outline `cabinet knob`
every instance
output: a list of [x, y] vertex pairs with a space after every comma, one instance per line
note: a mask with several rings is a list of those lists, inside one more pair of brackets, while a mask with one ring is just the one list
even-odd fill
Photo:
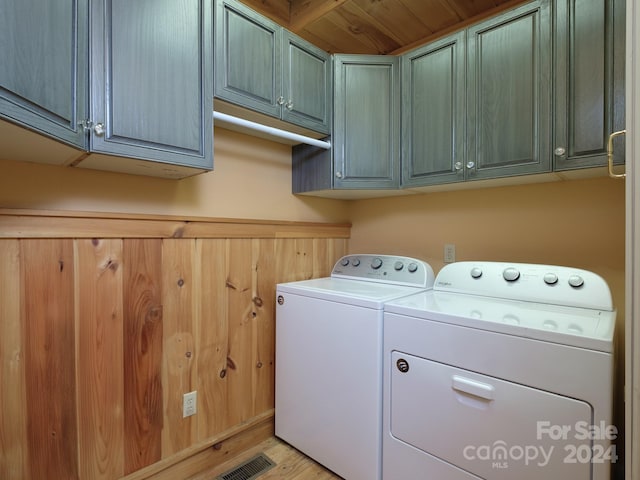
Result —
[[556, 149], [555, 147], [554, 153], [556, 156], [561, 157], [565, 155], [566, 151], [564, 147], [557, 147]]
[[456, 171], [460, 171], [462, 168], [462, 163], [460, 162], [455, 162], [454, 167]]
[[336, 178], [340, 178], [339, 179], [343, 177], [342, 173], [340, 172], [336, 172], [335, 174]]
[[471, 161], [468, 161], [466, 165], [467, 169], [471, 169], [475, 167], [475, 162]]
[[282, 105], [286, 102], [285, 101], [283, 96], [279, 96], [277, 99], [277, 103], [278, 105]]
[[93, 128], [95, 135], [99, 136], [103, 136], [105, 132], [105, 127], [103, 123], [98, 123], [94, 125]]
[[293, 105], [294, 105], [292, 100], [290, 100], [285, 104], [285, 108], [289, 109], [287, 110], [291, 110], [293, 109]]

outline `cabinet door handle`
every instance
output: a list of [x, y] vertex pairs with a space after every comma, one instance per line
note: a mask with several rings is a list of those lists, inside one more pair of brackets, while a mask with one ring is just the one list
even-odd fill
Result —
[[471, 169], [475, 167], [475, 163], [472, 161], [468, 161], [466, 165], [467, 169]]
[[285, 108], [289, 109], [287, 110], [291, 110], [293, 109], [293, 105], [294, 105], [292, 101], [293, 100], [289, 100], [285, 105]]
[[462, 163], [460, 162], [455, 162], [454, 167], [454, 168], [456, 171], [460, 171], [462, 168]]
[[613, 141], [615, 137], [626, 134], [626, 130], [622, 130], [611, 133], [609, 136], [607, 150], [608, 168], [609, 176], [612, 178], [622, 178], [626, 177], [626, 174], [618, 174], [614, 173], [613, 168]]
[[105, 132], [105, 127], [103, 123], [98, 123], [93, 126], [93, 129], [96, 136], [103, 136]]
[[456, 375], [453, 375], [452, 380], [452, 388], [457, 391], [485, 399], [491, 401], [494, 399], [494, 387], [491, 385], [467, 378]]
[[566, 151], [567, 150], [563, 147], [558, 147], [554, 150], [554, 154], [559, 157], [561, 157], [565, 155]]
[[277, 104], [279, 105], [283, 105], [284, 103], [284, 98], [283, 96], [279, 96], [277, 99]]

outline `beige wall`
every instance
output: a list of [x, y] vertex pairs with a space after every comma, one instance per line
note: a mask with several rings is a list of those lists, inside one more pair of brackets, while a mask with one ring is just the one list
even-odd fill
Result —
[[447, 192], [379, 199], [355, 201], [351, 207], [352, 232], [351, 251], [372, 251], [408, 254], [425, 259], [438, 269], [443, 266], [443, 248], [445, 243], [456, 244], [457, 260], [495, 260], [563, 264], [600, 271], [624, 271], [624, 182], [606, 178], [592, 179]]
[[[291, 194], [291, 147], [222, 129], [215, 129], [214, 171], [177, 181], [64, 167], [0, 160], [0, 207], [40, 209], [197, 216], [235, 218], [327, 222], [341, 222], [349, 220], [345, 201], [311, 198], [299, 198]], [[3, 153], [0, 144], [0, 159]]]

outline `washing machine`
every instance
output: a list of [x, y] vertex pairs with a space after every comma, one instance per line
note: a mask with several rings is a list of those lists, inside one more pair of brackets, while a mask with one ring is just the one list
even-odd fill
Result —
[[384, 255], [348, 255], [337, 261], [329, 277], [277, 284], [276, 328], [275, 435], [347, 480], [379, 480], [381, 476], [382, 409], [382, 360], [383, 306], [385, 302], [432, 288], [434, 278], [433, 269], [426, 263], [414, 258]]
[[492, 480], [609, 480], [611, 464], [617, 460], [614, 442], [619, 432], [612, 422], [613, 339], [616, 313], [607, 283], [593, 272], [568, 267], [494, 262], [461, 262], [446, 265], [437, 275], [433, 290], [386, 303], [384, 319], [383, 479]]

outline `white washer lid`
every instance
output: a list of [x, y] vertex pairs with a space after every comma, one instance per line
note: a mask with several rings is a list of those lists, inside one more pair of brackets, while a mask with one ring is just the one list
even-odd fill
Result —
[[325, 277], [321, 278], [278, 284], [277, 293], [288, 293], [306, 296], [325, 300], [381, 310], [384, 303], [401, 297], [411, 295], [425, 289], [400, 285], [380, 283], [362, 280]]

